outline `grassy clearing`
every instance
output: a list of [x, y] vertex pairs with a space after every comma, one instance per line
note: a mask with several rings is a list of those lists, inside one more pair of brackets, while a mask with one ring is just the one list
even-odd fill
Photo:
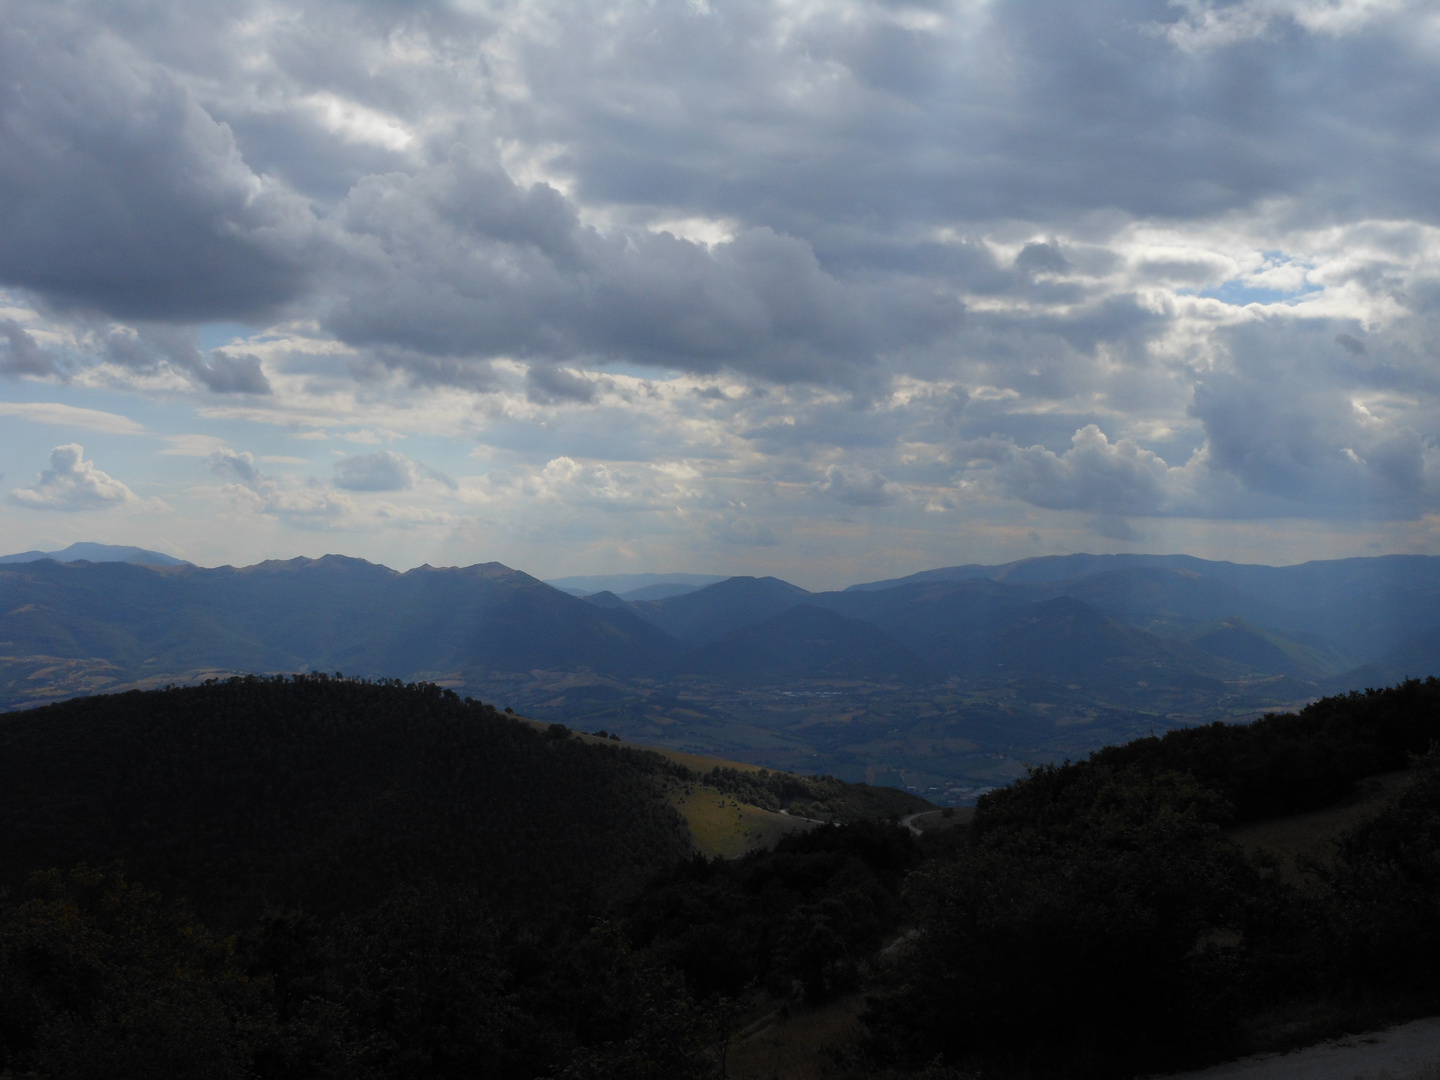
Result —
[[672, 795], [672, 801], [689, 825], [697, 850], [708, 856], [736, 857], [750, 851], [771, 846], [786, 834], [814, 827], [808, 822], [741, 803], [708, 785], [695, 785]]
[[[744, 772], [756, 772], [765, 771], [762, 766], [717, 757], [691, 753], [650, 745], [612, 740], [576, 729], [570, 729], [572, 736], [586, 743], [621, 747], [654, 752], [667, 759], [699, 773], [705, 773], [716, 767], [733, 769]], [[551, 726], [548, 722], [517, 716], [517, 720], [543, 731]]]

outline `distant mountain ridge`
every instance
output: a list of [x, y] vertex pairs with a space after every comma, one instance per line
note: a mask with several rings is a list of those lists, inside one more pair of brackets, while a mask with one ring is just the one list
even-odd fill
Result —
[[125, 562], [134, 564], [163, 566], [192, 565], [183, 560], [156, 551], [130, 546], [109, 545], [90, 542], [76, 542], [61, 550], [49, 552], [35, 550], [0, 556], [0, 563], [22, 563], [48, 559], [64, 562], [86, 561], [95, 562]]
[[633, 600], [606, 589], [582, 599], [499, 563], [399, 571], [342, 555], [267, 561], [252, 566], [204, 568], [138, 549], [72, 544], [61, 561], [12, 556], [1, 562], [0, 705], [11, 706], [167, 676], [183, 680], [207, 670], [273, 672], [318, 670], [442, 680], [455, 687], [578, 674], [592, 680], [697, 677], [747, 685], [823, 680], [913, 685], [961, 680], [1036, 680], [1102, 691], [1136, 703], [1155, 687], [1205, 689], [1287, 678], [1325, 692], [1373, 677], [1382, 682], [1440, 672], [1440, 558], [1401, 555], [1266, 568], [1177, 556], [1079, 555], [1030, 559], [995, 567], [955, 566], [818, 594], [773, 577], [732, 577], [704, 585], [672, 580], [639, 585], [642, 594], [660, 585], [685, 591]]

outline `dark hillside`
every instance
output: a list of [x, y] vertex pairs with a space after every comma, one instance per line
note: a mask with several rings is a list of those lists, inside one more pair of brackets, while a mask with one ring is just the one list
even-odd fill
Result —
[[[1320, 700], [1297, 714], [1272, 715], [1249, 725], [1209, 725], [1107, 748], [1083, 761], [1034, 769], [1024, 780], [980, 798], [972, 826], [952, 854], [919, 866], [907, 885], [919, 930], [895, 967], [890, 990], [871, 999], [869, 1056], [850, 1075], [860, 1077], [908, 1061], [918, 1077], [946, 1067], [995, 1077], [1118, 1078], [1182, 1070], [1262, 1050], [1283, 1050], [1424, 1015], [1440, 1009], [1435, 976], [1440, 954], [1440, 782], [1440, 679]], [[1280, 875], [1271, 861], [1249, 858], [1222, 825], [1283, 817], [1342, 804], [1354, 795], [1356, 779], [1409, 767], [1412, 776], [1393, 799], [1344, 833], [1304, 887]]]
[[688, 831], [663, 796], [664, 763], [648, 755], [545, 734], [435, 687], [364, 683], [313, 676], [284, 680], [237, 680], [199, 687], [91, 698], [0, 716], [0, 884], [16, 887], [34, 869], [123, 859], [134, 876], [170, 895], [190, 897], [206, 914], [227, 924], [256, 917], [266, 904], [302, 905], [313, 910], [348, 910], [375, 901], [401, 883], [428, 880], [474, 887], [502, 905], [560, 900], [660, 866], [689, 851]]

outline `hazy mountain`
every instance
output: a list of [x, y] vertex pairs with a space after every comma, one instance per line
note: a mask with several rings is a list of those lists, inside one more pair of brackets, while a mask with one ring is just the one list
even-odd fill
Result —
[[401, 573], [360, 560], [330, 555], [317, 560], [270, 561], [246, 568], [33, 562], [0, 566], [0, 587], [6, 599], [0, 618], [0, 640], [9, 642], [7, 664], [0, 673], [0, 701], [26, 700], [35, 668], [55, 658], [103, 662], [111, 667], [110, 682], [209, 668], [259, 672], [323, 670], [382, 676], [468, 677], [494, 671], [529, 672], [538, 668], [638, 675], [664, 668], [679, 656], [683, 647], [624, 607], [606, 609], [562, 593], [525, 574], [494, 563], [462, 568], [423, 567]]
[[[725, 580], [725, 575], [713, 575], [678, 572], [669, 574], [659, 573], [610, 574], [600, 575], [580, 575], [549, 579], [545, 583], [562, 591], [581, 596], [603, 591], [609, 591], [622, 595], [651, 586], [670, 585], [683, 585], [698, 588]], [[651, 600], [657, 597], [642, 597]]]
[[76, 542], [61, 550], [52, 552], [32, 551], [0, 556], [0, 563], [23, 563], [46, 559], [53, 559], [60, 562], [88, 561], [93, 562], [123, 562], [135, 564], [163, 566], [191, 565], [185, 561], [159, 552], [137, 547], [110, 545], [88, 542]]
[[700, 585], [671, 582], [662, 582], [627, 591], [621, 594], [622, 599], [629, 602], [666, 599], [697, 591], [704, 586]]
[[1193, 686], [1200, 682], [1212, 682], [1219, 689], [1218, 678], [1234, 670], [1200, 651], [1123, 624], [1072, 597], [1066, 596], [1038, 603], [1024, 610], [1010, 625], [1002, 629], [972, 661], [973, 673], [995, 677], [1038, 679], [1092, 686]]
[[918, 583], [962, 581], [980, 579], [1026, 584], [1049, 583], [1071, 580], [1117, 569], [1150, 568], [1155, 567], [1198, 570], [1200, 566], [1218, 565], [1184, 555], [1159, 556], [1155, 555], [1076, 555], [1034, 557], [998, 565], [969, 564], [922, 571], [905, 577], [851, 585], [847, 591], [877, 591]]
[[758, 683], [810, 679], [846, 679], [879, 682], [921, 682], [934, 680], [939, 672], [873, 625], [803, 603], [757, 625], [730, 632], [724, 638], [692, 651], [679, 664], [683, 673]]
[[585, 602], [604, 609], [619, 610], [630, 610], [626, 601], [609, 590], [595, 593], [591, 593], [581, 597]]
[[758, 624], [808, 599], [812, 593], [776, 578], [733, 577], [684, 595], [633, 604], [632, 609], [644, 620], [692, 646], [718, 641], [733, 631]]
[[1339, 690], [1358, 690], [1387, 686], [1412, 677], [1425, 677], [1440, 672], [1440, 627], [1418, 634], [1408, 642], [1373, 661], [1328, 680], [1327, 686]]
[[1320, 561], [1281, 567], [1214, 562], [1183, 555], [1075, 555], [1026, 559], [995, 566], [964, 565], [926, 571], [906, 577], [851, 586], [846, 594], [884, 593], [918, 585], [987, 581], [1010, 587], [1045, 588], [1051, 596], [1074, 595], [1117, 619], [1176, 635], [1187, 635], [1186, 620], [1207, 621], [1235, 617], [1333, 654], [1331, 660], [1342, 665], [1376, 659], [1440, 623], [1440, 558], [1429, 556], [1391, 556]]
[[918, 582], [885, 591], [817, 594], [811, 602], [848, 616], [872, 622], [938, 669], [949, 672], [973, 667], [975, 657], [997, 633], [1012, 625], [1026, 608], [1044, 597], [1038, 590], [1004, 586], [986, 579], [971, 580]]
[[1201, 627], [1185, 640], [1191, 646], [1209, 654], [1261, 672], [1289, 675], [1301, 679], [1320, 679], [1335, 675], [1347, 667], [1344, 658], [1334, 650], [1305, 643], [1252, 625], [1237, 617], [1231, 617]]
[[1237, 617], [1256, 624], [1279, 629], [1302, 631], [1312, 626], [1304, 615], [1288, 607], [1190, 569], [1167, 567], [1135, 567], [1109, 570], [1073, 580], [1038, 586], [1053, 595], [1067, 595], [1083, 600], [1111, 617], [1162, 632], [1190, 622], [1204, 622]]

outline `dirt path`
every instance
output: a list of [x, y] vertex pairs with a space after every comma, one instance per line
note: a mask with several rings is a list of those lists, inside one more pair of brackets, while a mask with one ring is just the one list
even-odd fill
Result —
[[1440, 1018], [1428, 1018], [1386, 1030], [1343, 1038], [1289, 1053], [1260, 1055], [1198, 1071], [1175, 1075], [1161, 1080], [1440, 1080]]

